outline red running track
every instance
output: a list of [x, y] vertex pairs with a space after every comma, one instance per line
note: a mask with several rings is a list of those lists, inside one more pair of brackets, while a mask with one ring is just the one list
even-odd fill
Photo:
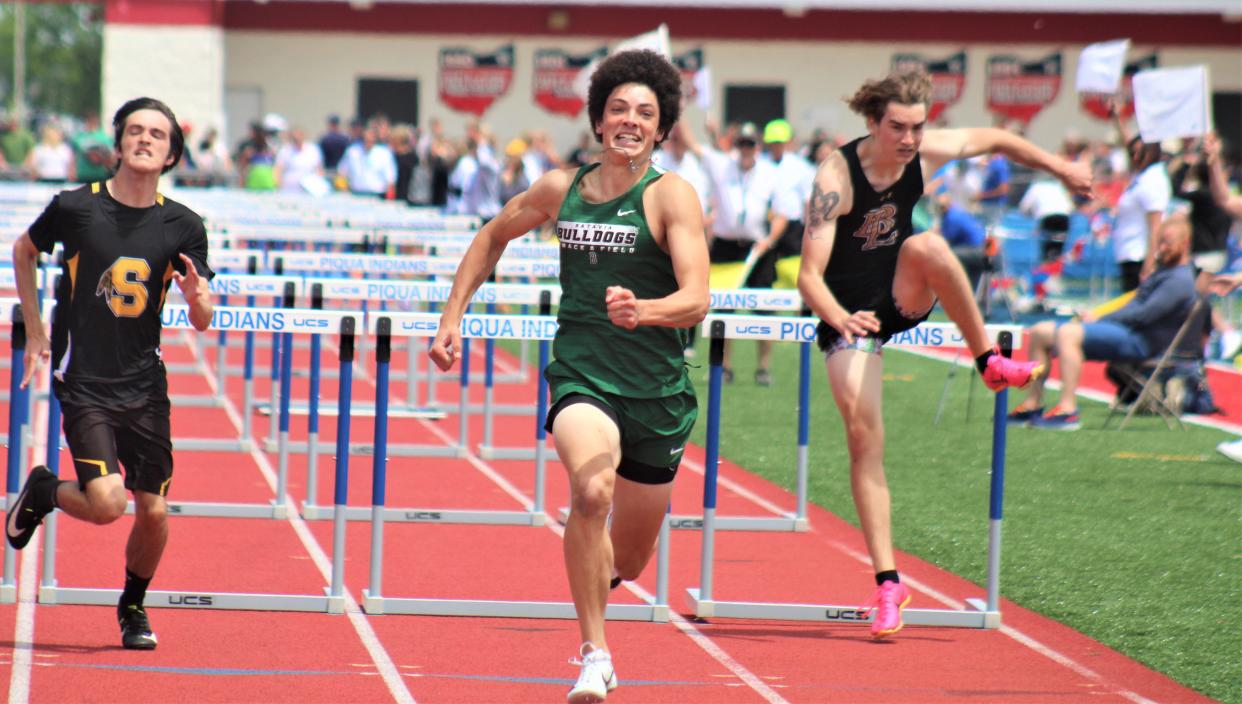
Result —
[[[111, 607], [36, 605], [41, 536], [18, 559], [20, 603], [0, 606], [0, 665], [10, 702], [541, 702], [562, 701], [577, 672], [567, 661], [579, 642], [573, 621], [365, 615], [356, 606], [369, 582], [369, 524], [357, 522], [347, 528], [344, 583], [351, 598], [345, 615], [154, 608], [150, 612], [161, 643], [153, 653], [121, 650]], [[669, 624], [613, 622], [608, 631], [622, 685], [609, 702], [1082, 702], [1208, 701], [1203, 697], [1072, 630], [1004, 601], [1002, 629], [990, 631], [910, 627], [888, 641], [872, 641], [864, 624], [696, 620], [685, 614], [685, 589], [699, 584], [699, 534], [675, 530], [671, 540], [670, 602], [677, 614]], [[386, 525], [381, 593], [386, 596], [566, 601], [558, 525], [539, 527], [499, 527], [408, 523]], [[153, 588], [164, 590], [321, 594], [328, 581], [331, 522], [288, 520], [173, 517], [171, 542]], [[807, 533], [717, 533], [716, 598], [853, 604], [870, 592], [871, 576], [860, 532], [828, 512], [812, 506]], [[520, 509], [535, 487], [531, 462], [391, 457], [388, 464], [388, 506]], [[173, 500], [272, 502], [274, 454], [231, 454], [182, 452], [178, 453]], [[129, 518], [101, 528], [60, 517], [56, 577], [61, 586], [119, 587]], [[720, 515], [769, 515], [764, 504], [792, 508], [792, 495], [725, 461], [719, 503]], [[903, 575], [921, 608], [957, 608], [983, 590], [910, 555], [902, 555]], [[237, 417], [224, 408], [180, 407], [174, 411], [174, 437], [231, 437], [237, 433]], [[392, 418], [389, 435], [393, 443], [456, 444], [457, 418], [437, 421]], [[674, 493], [674, 513], [693, 513], [701, 504], [702, 448], [691, 448]], [[371, 504], [371, 457], [354, 456], [349, 463], [349, 505]], [[533, 417], [502, 418], [495, 429], [497, 445], [531, 444]], [[635, 603], [656, 589], [654, 565], [635, 583], [616, 590], [615, 602]], [[549, 465], [547, 505], [554, 515], [567, 491], [562, 468]], [[291, 501], [305, 497], [306, 458], [295, 454], [290, 461]], [[171, 380], [174, 394], [209, 392], [206, 378], [176, 373]], [[534, 382], [497, 390], [497, 402], [534, 403]], [[331, 502], [332, 457], [320, 458], [319, 503]], [[166, 356], [171, 363], [191, 361], [195, 353], [171, 333]], [[354, 390], [356, 403], [374, 399], [373, 376], [359, 369]], [[370, 441], [374, 421], [361, 415], [352, 417], [354, 442]], [[233, 408], [241, 406], [241, 381], [229, 380], [226, 397]], [[324, 417], [320, 439], [333, 440], [336, 419]], [[444, 383], [438, 398], [455, 403], [457, 385]], [[324, 380], [324, 404], [335, 403], [336, 382]], [[266, 436], [267, 417], [254, 415], [255, 434]], [[258, 377], [258, 399], [267, 399], [267, 374]], [[305, 398], [306, 379], [294, 382], [294, 397]], [[303, 417], [292, 429], [294, 439], [306, 437]], [[470, 425], [472, 443], [482, 436], [481, 420]], [[241, 350], [229, 349], [230, 364], [241, 364]], [[324, 362], [335, 369], [335, 352], [328, 351]]]

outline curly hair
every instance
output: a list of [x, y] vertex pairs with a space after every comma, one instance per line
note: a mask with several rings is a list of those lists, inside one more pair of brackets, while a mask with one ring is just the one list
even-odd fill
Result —
[[659, 110], [659, 130], [665, 138], [679, 118], [681, 109], [681, 76], [671, 63], [658, 53], [648, 50], [628, 50], [611, 55], [602, 61], [592, 75], [588, 92], [588, 116], [597, 142], [602, 142], [602, 135], [593, 130], [602, 120], [606, 102], [616, 87], [628, 83], [639, 83], [651, 89], [656, 94]]
[[852, 111], [877, 123], [881, 121], [889, 103], [894, 102], [903, 105], [930, 105], [932, 94], [932, 86], [930, 77], [924, 70], [919, 69], [902, 73], [893, 73], [882, 79], [866, 81], [847, 102]]
[[[134, 112], [145, 109], [158, 111], [170, 121], [170, 154], [173, 158], [172, 163], [167, 165], [162, 169], [162, 173], [166, 173], [175, 167], [181, 160], [184, 150], [184, 133], [173, 112], [164, 102], [148, 97], [142, 97], [128, 101], [118, 109], [113, 118], [114, 136], [114, 146], [119, 151], [121, 147], [121, 142], [128, 117]], [[113, 170], [119, 169], [119, 160]]]

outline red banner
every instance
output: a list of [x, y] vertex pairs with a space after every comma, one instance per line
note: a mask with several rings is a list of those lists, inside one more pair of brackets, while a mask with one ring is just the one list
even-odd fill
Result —
[[1158, 67], [1158, 55], [1153, 53], [1126, 64], [1119, 93], [1116, 97], [1094, 93], [1082, 93], [1079, 100], [1081, 109], [1088, 114], [1102, 120], [1111, 120], [1108, 102], [1114, 98], [1118, 103], [1119, 111], [1123, 119], [1132, 116], [1134, 112], [1134, 102], [1132, 88], [1133, 75], [1140, 71]]
[[1062, 55], [1058, 52], [1038, 61], [1024, 63], [1014, 56], [992, 56], [987, 63], [986, 98], [988, 109], [1004, 118], [1028, 123], [1048, 105], [1054, 101], [1059, 93], [1062, 77]]
[[895, 54], [892, 61], [892, 70], [896, 72], [904, 72], [921, 68], [929, 74], [932, 82], [932, 99], [927, 118], [929, 122], [933, 122], [944, 113], [946, 109], [956, 104], [961, 98], [965, 86], [966, 53], [963, 51], [941, 60], [927, 60], [920, 54], [911, 53]]
[[501, 96], [507, 92], [513, 81], [514, 45], [508, 45], [491, 54], [476, 54], [464, 48], [445, 48], [440, 50], [439, 73], [439, 93], [441, 101], [454, 110], [480, 116]]
[[572, 56], [559, 49], [537, 49], [534, 58], [533, 89], [535, 102], [551, 113], [574, 117], [580, 113], [585, 104], [585, 98], [578, 93], [575, 83], [579, 73], [594, 61], [604, 58], [607, 54], [607, 47], [602, 47], [594, 52], [581, 56]]

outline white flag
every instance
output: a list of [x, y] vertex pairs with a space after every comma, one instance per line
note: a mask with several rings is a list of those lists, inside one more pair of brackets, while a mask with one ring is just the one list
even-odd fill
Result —
[[1085, 47], [1080, 54], [1077, 72], [1076, 88], [1079, 93], [1097, 93], [1113, 95], [1118, 92], [1124, 69], [1125, 60], [1129, 45], [1129, 38], [1114, 41], [1092, 44]]
[[[609, 53], [614, 54], [621, 51], [637, 49], [647, 49], [660, 54], [671, 61], [671, 50], [667, 25], [662, 23], [654, 30], [621, 41], [611, 48]], [[600, 61], [596, 59], [581, 69], [575, 78], [574, 85], [575, 90], [579, 97], [586, 101], [588, 95], [590, 80]]]
[[1170, 138], [1203, 136], [1211, 129], [1210, 114], [1208, 103], [1208, 74], [1205, 65], [1156, 69], [1138, 72], [1133, 79], [1135, 111], [1141, 137], [1145, 143], [1159, 142]]
[[712, 78], [711, 71], [709, 67], [704, 66], [694, 74], [693, 83], [695, 90], [697, 106], [701, 109], [706, 110], [710, 108], [712, 101], [711, 89], [712, 87]]

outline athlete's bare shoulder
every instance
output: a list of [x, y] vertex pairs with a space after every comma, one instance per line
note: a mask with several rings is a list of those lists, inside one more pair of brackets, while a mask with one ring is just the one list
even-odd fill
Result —
[[852, 185], [849, 167], [842, 153], [838, 150], [832, 153], [818, 167], [809, 204], [809, 216], [812, 222], [818, 224], [830, 219], [835, 219], [850, 212], [852, 204]]
[[557, 168], [546, 172], [536, 180], [524, 194], [524, 203], [543, 211], [550, 217], [555, 216], [573, 183], [579, 168]]

